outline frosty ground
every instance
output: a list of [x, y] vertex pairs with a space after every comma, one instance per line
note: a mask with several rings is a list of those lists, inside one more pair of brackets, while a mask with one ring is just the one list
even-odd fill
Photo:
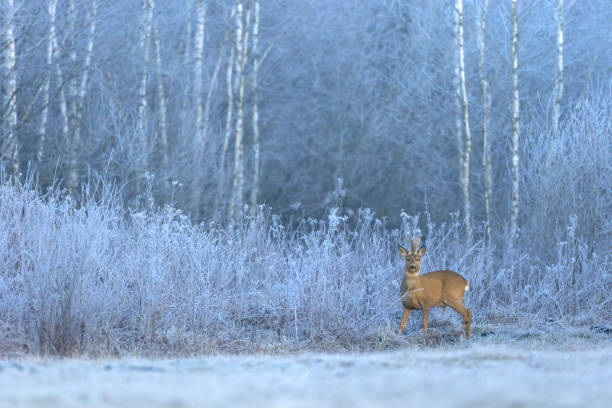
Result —
[[608, 407], [612, 397], [612, 344], [609, 340], [594, 342], [551, 344], [521, 342], [501, 344], [482, 340], [471, 342], [464, 341], [448, 346], [417, 346], [402, 350], [382, 353], [352, 354], [233, 355], [175, 359], [122, 358], [118, 359], [45, 359], [28, 357], [0, 361], [0, 407], [223, 407], [227, 406], [272, 407], [289, 407], [328, 406], [332, 407], [481, 406], [512, 407], [532, 406], [547, 407]]

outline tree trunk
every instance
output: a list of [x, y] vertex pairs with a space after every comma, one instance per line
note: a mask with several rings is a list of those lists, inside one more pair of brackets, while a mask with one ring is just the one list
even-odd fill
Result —
[[518, 231], [519, 197], [519, 180], [520, 176], [519, 157], [519, 135], [520, 113], [518, 78], [518, 0], [512, 0], [512, 30], [511, 47], [512, 69], [512, 82], [513, 86], [512, 103], [512, 184], [511, 207], [511, 238], [513, 242], [517, 239]]
[[64, 74], [62, 71], [62, 67], [60, 63], [60, 58], [61, 50], [57, 41], [57, 36], [53, 35], [53, 60], [55, 63], [55, 75], [57, 78], [57, 82], [60, 113], [62, 134], [62, 139], [69, 149], [70, 140], [69, 138], [70, 128], [70, 124], [68, 120], [68, 104], [66, 101], [66, 94], [64, 90]]
[[465, 76], [463, 18], [463, 0], [456, 0], [455, 9], [455, 30], [457, 49], [457, 57], [455, 74], [458, 75], [459, 90], [455, 90], [460, 93], [460, 103], [457, 104], [462, 108], [463, 116], [463, 127], [465, 131], [465, 142], [459, 125], [457, 128], [458, 134], [459, 149], [461, 160], [461, 181], [464, 203], [464, 219], [467, 237], [469, 243], [471, 240], [471, 216], [470, 193], [470, 168], [471, 146], [471, 133], [469, 121], [469, 110], [466, 81]]
[[[190, 4], [187, 21], [183, 51], [183, 69], [185, 69], [185, 73], [191, 71], [187, 68], [191, 66], [193, 62], [192, 51], [192, 22], [193, 4], [191, 1]], [[187, 86], [184, 87], [181, 110], [181, 132], [183, 135], [187, 135], [186, 127], [191, 130], [192, 128], [186, 124], [190, 123], [187, 115], [191, 108], [191, 99], [192, 85], [187, 82]]]
[[139, 81], [138, 97], [139, 97], [138, 111], [137, 134], [140, 139], [142, 151], [141, 152], [142, 156], [140, 160], [139, 176], [143, 176], [148, 169], [149, 144], [147, 130], [147, 123], [148, 117], [147, 113], [148, 103], [147, 89], [149, 62], [151, 29], [154, 4], [154, 0], [142, 0], [141, 5], [142, 14], [141, 18], [140, 37], [139, 41], [142, 54], [142, 63]]
[[163, 65], [161, 55], [161, 48], [159, 30], [156, 24], [154, 24], [153, 35], [155, 54], [155, 62], [157, 77], [157, 85], [156, 89], [158, 109], [158, 125], [157, 130], [159, 137], [159, 147], [161, 151], [161, 165], [164, 176], [168, 170], [168, 147], [169, 149], [167, 133], [167, 110], [166, 93], [164, 83], [164, 77], [162, 71]]
[[243, 205], [244, 187], [244, 105], [245, 71], [248, 54], [248, 43], [251, 9], [247, 7], [244, 30], [243, 27], [243, 6], [240, 0], [237, 5], [236, 22], [236, 40], [237, 68], [236, 73], [238, 81], [238, 88], [237, 113], [235, 133], [234, 168], [232, 180], [232, 193], [230, 203], [230, 218], [238, 214]]
[[491, 166], [490, 159], [490, 148], [488, 138], [488, 111], [489, 105], [488, 84], [485, 65], [485, 49], [486, 27], [486, 21], [488, 6], [488, 0], [484, 0], [483, 8], [481, 12], [479, 28], [479, 55], [480, 53], [479, 66], [482, 92], [483, 116], [483, 147], [482, 160], [484, 188], [485, 213], [486, 223], [485, 230], [486, 242], [489, 247], [491, 246], [491, 221], [490, 200], [492, 193]]
[[[235, 47], [232, 45], [227, 67], [226, 76], [227, 102], [227, 106], [225, 122], [225, 127], [223, 143], [220, 157], [219, 172], [220, 172], [218, 184], [217, 200], [222, 201], [225, 196], [226, 188], [226, 157], [229, 146], [233, 122], [234, 100], [234, 82], [233, 78], [235, 54]], [[216, 204], [214, 208], [219, 209], [220, 205]]]
[[77, 105], [77, 89], [76, 76], [74, 73], [77, 69], [76, 36], [77, 38], [76, 27], [77, 11], [76, 9], [75, 0], [68, 0], [68, 18], [69, 32], [68, 36], [69, 40], [68, 46], [71, 71], [74, 74], [68, 76], [68, 89], [69, 123], [73, 128], [69, 135], [69, 141], [67, 146], [68, 152], [67, 151], [68, 168], [67, 187], [75, 196], [77, 192], [79, 182], [78, 165], [79, 147], [80, 141], [76, 131]]
[[557, 25], [557, 43], [556, 52], [557, 60], [556, 69], [554, 106], [553, 109], [553, 130], [555, 135], [557, 134], [561, 112], [561, 105], [564, 87], [563, 80], [564, 67], [563, 66], [563, 45], [564, 41], [563, 34], [563, 0], [556, 0], [555, 16]]
[[259, 0], [254, 0], [254, 16], [252, 45], [253, 65], [253, 71], [251, 84], [252, 92], [252, 105], [253, 151], [253, 186], [251, 192], [251, 210], [253, 215], [256, 216], [259, 192], [260, 152], [259, 116], [259, 94], [258, 83], [259, 61], [258, 49], [259, 31], [259, 14], [260, 4]]
[[[83, 111], [84, 107], [90, 68], [94, 45], [96, 27], [97, 7], [98, 7], [97, 0], [92, 0], [89, 13], [89, 28], [82, 70], [81, 81], [77, 89], [76, 81], [72, 81], [71, 90], [73, 125], [72, 140], [70, 144], [69, 188], [73, 191], [77, 191], [79, 180], [79, 168], [78, 163], [80, 155], [81, 133], [82, 129]], [[76, 63], [76, 53], [71, 49], [71, 59], [74, 58], [73, 63], [73, 67]], [[76, 19], [76, 15], [72, 18]]]
[[5, 16], [3, 62], [5, 74], [5, 82], [3, 85], [3, 106], [6, 110], [3, 114], [2, 121], [6, 123], [5, 127], [7, 133], [6, 140], [1, 157], [2, 161], [8, 160], [8, 167], [14, 175], [19, 175], [19, 143], [16, 131], [18, 118], [17, 115], [17, 76], [16, 72], [17, 66], [14, 27], [14, 16], [15, 12], [13, 0], [5, 0], [4, 5]]
[[47, 49], [46, 60], [48, 73], [46, 75], [43, 87], [43, 104], [41, 113], [41, 117], [39, 129], [39, 143], [36, 155], [37, 168], [40, 169], [44, 153], [44, 148], [46, 136], [48, 118], [49, 92], [51, 77], [51, 71], [53, 63], [53, 56], [54, 44], [56, 33], [56, 20], [57, 0], [50, 0], [47, 9], [49, 16], [49, 25]]
[[204, 42], [206, 15], [205, 0], [198, 0], [197, 7], [197, 18], [195, 44], [194, 80], [194, 88], [196, 112], [196, 120], [195, 151], [198, 152], [204, 142], [203, 137], [203, 74]]

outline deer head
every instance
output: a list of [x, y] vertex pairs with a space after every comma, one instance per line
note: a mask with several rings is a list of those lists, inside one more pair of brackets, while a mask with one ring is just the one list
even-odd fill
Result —
[[410, 250], [407, 250], [399, 244], [399, 251], [402, 256], [406, 261], [405, 268], [405, 273], [412, 275], [418, 275], [420, 269], [420, 265], [421, 259], [424, 255], [427, 249], [424, 246], [417, 250], [420, 241], [420, 237], [416, 237], [416, 242], [413, 242], [412, 236], [410, 238]]

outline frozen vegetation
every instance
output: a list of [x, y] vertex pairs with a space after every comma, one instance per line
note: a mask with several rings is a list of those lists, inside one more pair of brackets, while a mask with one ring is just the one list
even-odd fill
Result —
[[411, 348], [394, 352], [359, 354], [326, 354], [223, 356], [177, 359], [150, 360], [142, 358], [86, 360], [29, 359], [14, 361], [0, 361], [0, 407], [144, 407], [341, 407], [395, 407], [418, 406], [457, 407], [492, 406], [501, 408], [520, 407], [577, 407], [608, 408], [612, 396], [612, 344], [592, 341], [587, 345], [582, 341], [574, 339], [563, 345], [549, 346], [531, 342], [510, 346], [482, 340], [449, 348]]
[[[543, 333], [593, 327], [612, 327], [611, 218], [611, 123], [609, 86], [601, 98], [577, 105], [556, 139], [534, 131], [524, 149], [526, 175], [523, 186], [527, 216], [521, 224], [521, 235], [514, 245], [506, 235], [499, 233], [493, 246], [485, 246], [482, 229], [474, 228], [470, 245], [458, 215], [450, 214], [447, 222], [435, 223], [427, 211], [420, 216], [403, 213], [393, 225], [365, 208], [356, 212], [340, 207], [329, 208], [327, 219], [304, 218], [288, 222], [262, 206], [255, 218], [248, 216], [224, 225], [212, 221], [198, 224], [172, 206], [157, 207], [150, 195], [140, 205], [126, 207], [110, 183], [90, 181], [77, 201], [55, 186], [42, 193], [31, 182], [19, 183], [5, 176], [0, 186], [0, 354], [117, 355], [143, 353], [158, 355], [189, 355], [193, 353], [300, 350], [380, 350], [396, 348], [419, 340], [420, 313], [412, 317], [405, 336], [395, 334], [401, 314], [399, 283], [403, 266], [396, 245], [407, 242], [410, 235], [422, 235], [428, 250], [421, 267], [423, 272], [449, 267], [469, 279], [470, 287], [464, 302], [474, 313], [474, 336], [497, 331], [499, 327], [520, 327]], [[430, 319], [441, 333], [452, 334], [461, 328], [457, 315], [435, 309]]]
[[[144, 1], [0, 0], [0, 407], [199, 407], [224, 406], [443, 407], [608, 407], [612, 398], [612, 65], [609, 0], [462, 1], [350, 0], [232, 0]], [[428, 248], [420, 270], [454, 269], [470, 281], [464, 303], [473, 313], [471, 341], [462, 336], [460, 318], [453, 310], [432, 309], [428, 336], [421, 335], [421, 312], [414, 312], [403, 334], [396, 333], [402, 313], [399, 290], [403, 261], [396, 249], [417, 235]]]

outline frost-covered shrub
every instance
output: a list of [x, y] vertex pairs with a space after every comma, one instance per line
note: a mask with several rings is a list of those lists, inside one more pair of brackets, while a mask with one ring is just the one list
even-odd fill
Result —
[[[126, 212], [107, 189], [97, 196], [87, 193], [79, 207], [53, 190], [44, 195], [4, 179], [0, 187], [0, 327], [7, 328], [10, 337], [26, 345], [32, 352], [68, 354], [73, 353], [165, 352], [184, 353], [290, 348], [375, 348], [380, 337], [393, 337], [400, 311], [399, 282], [403, 267], [396, 244], [406, 242], [410, 234], [423, 234], [428, 249], [422, 271], [445, 268], [457, 270], [471, 281], [466, 303], [474, 312], [475, 327], [485, 323], [555, 320], [564, 324], [582, 324], [611, 319], [609, 296], [612, 280], [609, 269], [610, 254], [591, 254], [578, 237], [557, 245], [556, 257], [547, 264], [521, 248], [505, 250], [500, 256], [494, 248], [486, 248], [478, 241], [468, 248], [458, 217], [437, 226], [426, 213], [422, 219], [403, 213], [401, 227], [391, 230], [369, 210], [361, 210], [349, 218], [338, 209], [331, 210], [328, 220], [307, 219], [291, 229], [283, 225], [279, 218], [261, 208], [256, 219], [248, 218], [223, 228], [215, 223], [195, 225], [179, 211], [169, 207]], [[432, 319], [457, 319], [451, 312], [434, 312]], [[418, 318], [411, 319], [412, 331], [418, 333]]]

